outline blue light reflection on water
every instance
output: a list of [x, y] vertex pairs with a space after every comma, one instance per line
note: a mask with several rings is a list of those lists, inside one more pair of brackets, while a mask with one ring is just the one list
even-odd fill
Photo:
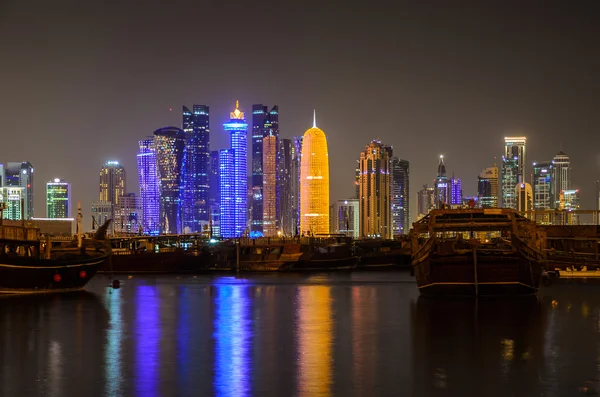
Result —
[[121, 347], [123, 327], [121, 304], [121, 295], [119, 290], [115, 290], [105, 296], [109, 314], [109, 327], [107, 331], [105, 355], [105, 372], [107, 392], [107, 396], [116, 396], [120, 395], [119, 391], [121, 388]]
[[181, 287], [178, 302], [178, 314], [177, 337], [177, 368], [178, 376], [183, 384], [193, 375], [189, 370], [189, 364], [190, 334], [189, 329], [191, 321], [190, 313], [189, 300], [186, 289]]
[[159, 299], [156, 287], [142, 285], [137, 287], [136, 294], [136, 312], [135, 329], [136, 339], [135, 360], [136, 364], [135, 369], [136, 374], [135, 381], [135, 385], [136, 395], [142, 397], [152, 397], [158, 395], [159, 366], [159, 355], [160, 351], [159, 347], [160, 339]]
[[213, 336], [215, 343], [215, 370], [213, 384], [216, 396], [245, 396], [251, 393], [251, 361], [250, 348], [253, 337], [250, 300], [247, 295], [249, 291], [248, 287], [243, 285], [217, 285], [216, 289], [215, 308], [215, 317], [213, 325], [214, 332]]

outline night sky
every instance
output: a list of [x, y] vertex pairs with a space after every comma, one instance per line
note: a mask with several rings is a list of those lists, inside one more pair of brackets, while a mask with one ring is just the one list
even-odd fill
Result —
[[594, 2], [458, 2], [436, 1], [394, 2], [280, 1], [94, 1], [0, 0], [0, 162], [31, 161], [35, 168], [36, 216], [45, 216], [45, 183], [56, 176], [72, 182], [74, 202], [81, 200], [87, 224], [91, 203], [98, 199], [98, 173], [105, 160], [118, 160], [126, 166], [128, 191], [138, 192], [136, 162], [137, 142], [162, 126], [181, 125], [181, 105], [208, 104], [211, 111], [211, 150], [225, 148], [228, 142], [222, 127], [237, 98], [249, 117], [252, 103], [279, 104], [281, 137], [300, 135], [311, 126], [313, 109], [317, 111], [317, 124], [328, 135], [332, 201], [352, 196], [355, 161], [366, 144], [376, 138], [394, 147], [394, 154], [411, 161], [411, 212], [414, 219], [417, 190], [434, 179], [439, 155], [444, 153], [448, 172], [462, 178], [464, 195], [475, 195], [477, 174], [502, 156], [503, 137], [513, 131], [528, 136], [528, 173], [533, 161], [550, 160], [562, 148], [571, 157], [573, 186], [582, 190], [582, 208], [593, 208], [596, 179], [600, 179], [600, 14]]

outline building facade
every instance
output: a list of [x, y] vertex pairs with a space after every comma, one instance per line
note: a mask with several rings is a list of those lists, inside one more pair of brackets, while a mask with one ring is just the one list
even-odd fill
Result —
[[330, 233], [335, 234], [342, 234], [348, 237], [356, 238], [360, 238], [360, 207], [358, 199], [348, 199], [346, 200], [337, 200], [331, 205], [330, 216], [331, 222]]
[[115, 233], [125, 235], [138, 234], [143, 231], [143, 219], [142, 206], [140, 197], [134, 193], [129, 193], [119, 198], [119, 203], [115, 209], [115, 217], [114, 221], [115, 225]]
[[441, 208], [445, 205], [449, 204], [451, 199], [450, 194], [450, 185], [447, 177], [445, 164], [443, 155], [440, 155], [440, 160], [439, 160], [436, 178], [434, 181], [434, 202], [435, 208]]
[[525, 213], [533, 210], [534, 203], [533, 200], [533, 193], [532, 186], [528, 183], [518, 183], [515, 188], [515, 194], [517, 207], [516, 209], [520, 214], [529, 216], [530, 215]]
[[463, 199], [462, 182], [460, 178], [455, 178], [453, 175], [450, 181], [450, 205], [463, 205]]
[[31, 219], [34, 215], [34, 170], [32, 164], [29, 162], [8, 162], [4, 171], [4, 187], [20, 187], [24, 189], [23, 191], [24, 209], [25, 219]]
[[230, 121], [224, 124], [224, 129], [229, 133], [230, 143], [230, 149], [221, 150], [220, 154], [221, 192], [221, 203], [220, 226], [221, 236], [227, 238], [241, 237], [247, 233], [248, 196], [247, 157], [247, 125], [244, 113], [239, 110], [239, 102], [236, 101], [236, 108], [230, 114]]
[[482, 170], [478, 177], [478, 203], [481, 208], [498, 208], [499, 204], [499, 184], [498, 178], [499, 170], [495, 163], [493, 166]]
[[118, 161], [107, 161], [103, 166], [100, 172], [99, 184], [100, 188], [100, 202], [110, 202], [117, 206], [118, 203], [118, 199], [126, 193], [126, 179], [125, 170], [122, 165], [120, 165]]
[[209, 196], [210, 162], [210, 138], [209, 115], [209, 106], [194, 104], [191, 110], [184, 106], [182, 110], [183, 118], [182, 126], [185, 134], [185, 166], [183, 170], [183, 187], [181, 203], [182, 221], [182, 229], [184, 233], [194, 233], [201, 232], [208, 226], [209, 218]]
[[300, 235], [300, 206], [301, 208], [300, 199], [301, 185], [300, 178], [303, 136], [295, 136], [293, 139], [293, 146], [294, 150], [292, 160], [292, 179], [291, 183], [292, 197], [292, 210], [294, 218], [294, 236]]
[[525, 169], [526, 151], [526, 137], [505, 137], [505, 143], [502, 166], [502, 207], [517, 209], [517, 198], [515, 195], [515, 186], [520, 183], [524, 182]]
[[263, 137], [263, 162], [262, 169], [263, 173], [262, 177], [263, 189], [263, 195], [262, 208], [263, 206], [262, 223], [263, 235], [267, 237], [272, 237], [277, 235], [278, 229], [278, 224], [277, 219], [279, 202], [278, 197], [277, 169], [278, 161], [278, 136], [270, 132]]
[[52, 181], [46, 183], [46, 217], [52, 219], [71, 218], [71, 185], [66, 181], [56, 178]]
[[392, 238], [391, 195], [391, 172], [390, 168], [392, 152], [392, 148], [377, 141], [372, 141], [364, 150], [360, 156], [360, 232], [360, 237], [378, 237], [386, 239]]
[[429, 187], [425, 184], [423, 185], [423, 189], [417, 192], [417, 220], [427, 215], [431, 210], [435, 208], [435, 187]]
[[211, 165], [209, 185], [210, 185], [209, 204], [209, 230], [212, 237], [220, 237], [220, 173], [220, 157], [219, 151], [211, 151]]
[[160, 183], [159, 185], [156, 157], [156, 151], [154, 145], [154, 137], [150, 137], [146, 139], [139, 141], [139, 152], [137, 156], [138, 177], [142, 218], [141, 226], [144, 234], [155, 235], [159, 233], [160, 227]]
[[182, 170], [185, 151], [186, 136], [184, 131], [176, 127], [164, 127], [154, 132], [154, 145], [156, 156], [156, 166], [159, 189], [159, 232], [162, 234], [178, 234], [182, 233], [181, 211]]
[[[22, 220], [24, 215], [24, 205], [26, 194], [26, 188], [15, 186], [5, 186], [0, 188], [0, 204], [3, 203], [6, 207], [2, 212], [2, 219], [17, 220]], [[23, 202], [23, 209], [22, 206], [22, 200]]]
[[302, 143], [302, 151], [300, 175], [300, 200], [301, 208], [300, 229], [301, 233], [310, 235], [325, 234], [329, 234], [329, 173], [328, 148], [326, 136], [324, 132], [316, 126], [316, 115], [313, 121], [313, 127], [307, 130], [304, 135]]
[[567, 191], [572, 190], [571, 179], [571, 174], [570, 157], [561, 151], [552, 159], [552, 166], [553, 194], [554, 204], [553, 208], [558, 208], [560, 205], [560, 195], [562, 191]]
[[410, 214], [409, 165], [409, 161], [394, 156], [391, 160], [391, 198], [392, 232], [392, 237], [408, 234], [410, 227]]
[[533, 162], [533, 190], [534, 210], [547, 210], [557, 207], [555, 206], [554, 191], [554, 185], [552, 176], [553, 170], [553, 166], [552, 162], [547, 161], [543, 162]]
[[294, 180], [293, 167], [293, 160], [295, 156], [295, 149], [292, 140], [288, 139], [280, 139], [278, 151], [278, 170], [277, 174], [278, 194], [278, 221], [279, 229], [284, 236], [294, 236], [296, 231], [294, 207], [293, 184]]
[[[95, 230], [104, 224], [109, 219], [114, 219], [114, 207], [113, 203], [109, 202], [106, 203], [98, 202], [92, 204], [91, 212], [92, 214], [92, 230]], [[114, 234], [114, 222], [111, 222], [107, 231], [107, 234]]]

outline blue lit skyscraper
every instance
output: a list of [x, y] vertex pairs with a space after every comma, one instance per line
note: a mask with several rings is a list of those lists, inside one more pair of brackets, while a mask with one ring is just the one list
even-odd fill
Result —
[[209, 210], [210, 212], [209, 221], [211, 225], [212, 236], [216, 237], [220, 237], [220, 174], [220, 155], [219, 151], [210, 151], [210, 170], [209, 187], [210, 185], [209, 194]]
[[443, 154], [440, 157], [436, 179], [434, 180], [435, 196], [435, 208], [442, 208], [442, 205], [448, 205], [450, 201], [450, 192], [449, 185], [446, 173], [446, 168], [444, 163]]
[[462, 182], [460, 178], [455, 178], [453, 175], [450, 181], [450, 204], [455, 205], [462, 205], [463, 201]]
[[209, 197], [210, 150], [209, 107], [205, 105], [194, 105], [192, 111], [183, 105], [183, 129], [185, 133], [185, 163], [183, 171], [182, 212], [182, 220], [184, 233], [203, 231], [204, 227], [208, 225], [209, 215], [208, 203]]
[[246, 224], [248, 208], [247, 198], [248, 190], [247, 167], [247, 125], [244, 113], [239, 110], [239, 102], [236, 101], [236, 109], [230, 113], [230, 121], [224, 124], [224, 128], [230, 135], [230, 149], [221, 150], [220, 154], [221, 190], [221, 236], [226, 238], [239, 237], [243, 235], [246, 230]]
[[391, 189], [392, 233], [393, 237], [408, 234], [410, 227], [410, 210], [409, 171], [409, 162], [395, 156], [391, 158]]
[[159, 218], [160, 214], [159, 195], [159, 183], [157, 175], [156, 152], [154, 146], [154, 137], [148, 137], [147, 139], [139, 141], [139, 153], [137, 156], [137, 161], [139, 181], [139, 186], [143, 219], [142, 224], [143, 232], [149, 234], [159, 234]]
[[181, 232], [181, 206], [182, 164], [184, 159], [185, 141], [185, 132], [179, 128], [173, 127], [165, 127], [154, 132], [154, 145], [156, 153], [157, 175], [158, 175], [160, 198], [160, 219], [159, 228], [161, 234], [177, 234]]

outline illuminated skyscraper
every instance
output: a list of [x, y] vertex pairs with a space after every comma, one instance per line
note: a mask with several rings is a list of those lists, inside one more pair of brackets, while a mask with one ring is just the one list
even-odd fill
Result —
[[263, 139], [269, 135], [279, 136], [278, 115], [278, 106], [274, 106], [269, 112], [268, 107], [261, 104], [255, 104], [252, 108], [252, 177], [251, 181], [252, 190], [251, 211], [252, 215], [251, 224], [251, 231], [252, 235], [260, 236], [263, 232], [263, 166]]
[[183, 170], [183, 180], [182, 203], [181, 202], [183, 232], [187, 233], [194, 232], [202, 232], [208, 226], [209, 216], [208, 202], [209, 198], [210, 146], [209, 111], [209, 107], [205, 105], [193, 105], [192, 111], [183, 105], [183, 129], [185, 133], [185, 166]]
[[563, 190], [560, 194], [559, 205], [558, 209], [566, 211], [567, 212], [559, 215], [559, 223], [570, 225], [575, 225], [579, 224], [579, 215], [571, 211], [580, 209], [579, 196], [579, 190], [572, 190]]
[[430, 210], [435, 208], [435, 187], [429, 187], [425, 184], [422, 189], [417, 194], [417, 206], [418, 206], [417, 210], [418, 214], [417, 219], [420, 219], [428, 214]]
[[517, 209], [517, 199], [515, 195], [515, 186], [520, 183], [524, 182], [526, 153], [526, 137], [505, 137], [505, 147], [502, 166], [502, 207]]
[[220, 230], [220, 160], [219, 151], [211, 151], [211, 166], [209, 183], [210, 187], [209, 201], [210, 219], [210, 224], [212, 231], [212, 236], [217, 237], [221, 237]]
[[277, 178], [278, 190], [278, 218], [279, 230], [286, 236], [294, 236], [296, 229], [294, 207], [293, 202], [294, 198], [293, 193], [294, 178], [293, 169], [293, 159], [295, 155], [295, 149], [291, 139], [280, 139], [279, 143], [278, 160], [278, 174]]
[[297, 136], [293, 138], [292, 170], [291, 192], [292, 196], [292, 210], [294, 218], [294, 228], [293, 235], [295, 236], [301, 233], [300, 230], [300, 199], [301, 185], [300, 180], [301, 160], [303, 136]]
[[182, 169], [184, 155], [186, 136], [184, 130], [174, 127], [164, 127], [154, 132], [154, 146], [156, 155], [157, 173], [159, 184], [160, 205], [159, 210], [159, 230], [161, 234], [177, 234], [181, 233], [181, 205]]
[[248, 210], [247, 199], [248, 190], [247, 167], [247, 125], [244, 114], [239, 109], [239, 102], [236, 101], [236, 109], [230, 113], [230, 121], [224, 124], [224, 129], [230, 133], [230, 149], [221, 150], [220, 154], [221, 190], [221, 236], [227, 238], [240, 237], [245, 233]]
[[23, 212], [22, 213], [21, 200], [25, 200], [26, 189], [22, 187], [10, 186], [5, 186], [0, 188], [0, 203], [4, 203], [7, 207], [2, 213], [2, 218], [12, 220], [22, 220]]
[[263, 181], [263, 210], [262, 223], [264, 236], [271, 237], [277, 235], [277, 211], [278, 201], [277, 186], [278, 188], [277, 180], [278, 136], [269, 131], [269, 134], [263, 137], [263, 162], [262, 169], [263, 173], [262, 177]]
[[306, 131], [303, 138], [300, 179], [300, 196], [301, 206], [300, 211], [301, 215], [300, 224], [301, 233], [308, 233], [311, 235], [329, 233], [329, 174], [328, 151], [327, 140], [324, 132], [316, 126], [316, 115], [313, 122], [313, 127]]
[[498, 188], [498, 168], [495, 163], [494, 166], [483, 169], [478, 177], [478, 197], [479, 205], [483, 208], [497, 208], [498, 206], [499, 195]]
[[553, 180], [552, 176], [553, 170], [553, 166], [552, 162], [544, 161], [546, 162], [533, 162], [533, 182], [534, 210], [546, 210], [555, 208], [554, 191]]
[[142, 207], [140, 197], [133, 193], [129, 193], [119, 198], [119, 202], [114, 211], [115, 212], [114, 227], [115, 232], [122, 234], [137, 234], [142, 227], [143, 220]]
[[391, 160], [391, 201], [392, 223], [392, 233], [394, 237], [407, 234], [410, 228], [410, 209], [409, 170], [409, 162], [394, 156]]
[[25, 219], [31, 219], [34, 215], [34, 190], [33, 167], [30, 162], [8, 162], [4, 172], [4, 187], [20, 187], [24, 189], [23, 193], [24, 205]]
[[103, 166], [100, 172], [100, 202], [109, 202], [114, 204], [118, 204], [118, 199], [125, 194], [126, 190], [125, 186], [126, 180], [125, 171], [122, 165], [120, 165], [118, 161], [107, 161]]
[[154, 137], [139, 141], [139, 153], [137, 156], [137, 161], [139, 181], [140, 199], [142, 218], [141, 225], [144, 233], [153, 235], [159, 233], [160, 225], [159, 221], [160, 217], [160, 198], [159, 185], [156, 157], [156, 152], [154, 146]]
[[53, 181], [47, 182], [46, 187], [46, 217], [54, 219], [67, 218], [71, 218], [71, 185], [67, 182], [56, 177]]
[[448, 205], [450, 202], [450, 188], [447, 177], [446, 172], [443, 155], [440, 155], [440, 161], [439, 161], [436, 179], [434, 180], [435, 198], [434, 196], [435, 204], [435, 208], [440, 208], [444, 205]]
[[379, 237], [387, 239], [392, 238], [391, 211], [391, 183], [390, 160], [392, 153], [391, 147], [374, 140], [367, 146], [360, 156], [360, 172], [359, 189], [360, 199], [360, 235], [363, 237]]
[[558, 208], [560, 205], [560, 193], [563, 191], [571, 191], [571, 169], [569, 156], [564, 153], [561, 150], [554, 158], [552, 162], [553, 195], [554, 203], [553, 208]]
[[453, 176], [450, 181], [450, 204], [455, 205], [462, 205], [463, 201], [462, 182], [460, 178], [456, 178]]

